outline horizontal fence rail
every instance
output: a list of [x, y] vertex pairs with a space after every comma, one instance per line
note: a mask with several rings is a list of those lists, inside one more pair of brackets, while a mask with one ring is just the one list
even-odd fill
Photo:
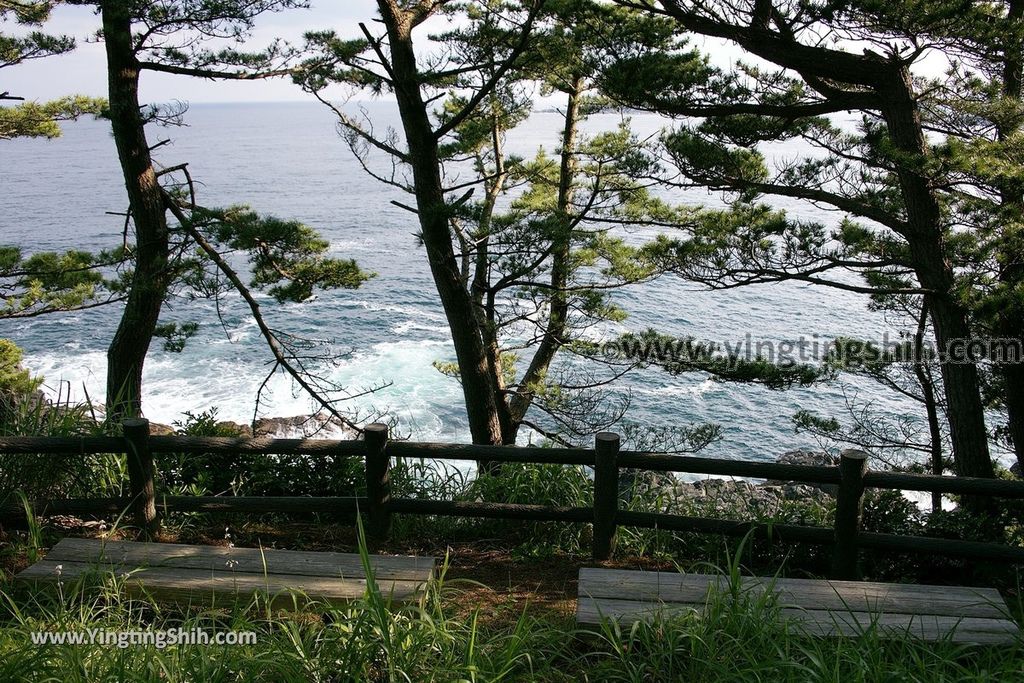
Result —
[[[123, 437], [0, 437], [0, 454], [39, 454], [69, 457], [109, 454], [126, 454], [129, 492], [125, 498], [32, 501], [34, 514], [63, 515], [129, 514], [144, 536], [157, 534], [161, 516], [171, 512], [286, 513], [363, 513], [369, 535], [378, 540], [387, 538], [394, 513], [593, 524], [593, 558], [603, 561], [614, 551], [618, 526], [737, 536], [745, 535], [832, 547], [832, 577], [859, 579], [858, 561], [860, 549], [939, 555], [1024, 565], [1024, 549], [995, 543], [865, 532], [861, 528], [864, 490], [871, 488], [1024, 499], [1024, 481], [1017, 481], [868, 471], [866, 453], [845, 450], [837, 467], [769, 463], [621, 450], [618, 434], [598, 433], [593, 449], [543, 448], [389, 441], [386, 425], [368, 425], [361, 440], [150, 436], [147, 420], [125, 420]], [[834, 528], [718, 519], [620, 509], [619, 476], [623, 469], [738, 477], [831, 486], [837, 491]], [[157, 494], [155, 484], [160, 454], [299, 455], [311, 457], [359, 458], [365, 461], [366, 497], [251, 496], [168, 496]], [[574, 465], [594, 468], [594, 507], [564, 507], [472, 501], [405, 499], [392, 497], [390, 470], [395, 459]], [[1, 518], [14, 519], [25, 512], [9, 501], [0, 507]]]

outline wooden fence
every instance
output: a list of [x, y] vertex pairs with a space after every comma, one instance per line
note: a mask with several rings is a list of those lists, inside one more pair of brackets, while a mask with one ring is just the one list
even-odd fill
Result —
[[[129, 494], [126, 498], [42, 501], [31, 502], [37, 514], [117, 514], [129, 510], [135, 524], [149, 536], [159, 530], [159, 512], [310, 513], [364, 513], [369, 534], [376, 539], [387, 538], [393, 514], [414, 514], [593, 523], [593, 558], [606, 560], [614, 550], [617, 528], [623, 526], [738, 536], [752, 533], [759, 537], [832, 546], [833, 578], [857, 579], [858, 551], [865, 548], [956, 557], [1024, 565], [1024, 548], [984, 542], [865, 532], [860, 528], [865, 488], [876, 488], [989, 497], [1024, 498], [1024, 481], [1015, 481], [869, 471], [864, 452], [845, 451], [837, 467], [798, 465], [718, 459], [620, 450], [618, 434], [598, 433], [593, 449], [530, 448], [389, 441], [386, 425], [368, 425], [363, 440], [348, 440], [150, 436], [147, 420], [129, 420], [124, 422], [123, 437], [0, 437], [0, 453], [77, 457], [91, 454], [126, 453]], [[695, 517], [620, 509], [619, 477], [621, 469], [731, 476], [835, 486], [837, 502], [834, 528]], [[365, 459], [366, 497], [321, 497], [157, 496], [155, 487], [156, 463], [162, 453], [203, 454], [299, 454], [311, 457], [336, 456]], [[569, 507], [462, 501], [392, 498], [389, 473], [393, 458], [575, 465], [594, 468], [594, 507]], [[0, 514], [8, 518], [18, 513], [9, 505]]]

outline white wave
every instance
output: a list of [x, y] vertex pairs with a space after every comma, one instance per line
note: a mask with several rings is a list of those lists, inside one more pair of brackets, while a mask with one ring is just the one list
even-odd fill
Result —
[[[466, 437], [450, 417], [463, 403], [458, 382], [441, 374], [433, 365], [433, 361], [450, 357], [450, 342], [435, 340], [403, 340], [378, 344], [366, 351], [357, 353], [331, 368], [327, 379], [353, 393], [386, 384], [380, 391], [341, 403], [342, 410], [352, 409], [364, 414], [384, 409], [399, 420], [400, 429], [420, 439]], [[148, 359], [143, 378], [144, 413], [153, 421], [168, 424], [181, 420], [186, 412], [196, 413], [216, 408], [220, 419], [247, 422], [252, 419], [256, 405], [256, 396], [267, 371], [260, 349], [237, 344], [235, 352], [225, 356], [226, 344], [191, 345], [184, 354], [155, 353]], [[69, 347], [26, 358], [26, 367], [48, 379], [44, 389], [52, 398], [60, 391], [66, 396], [69, 385], [74, 399], [84, 400], [86, 393], [97, 403], [104, 400], [106, 363], [105, 353], [97, 351], [81, 353]], [[268, 381], [261, 397], [260, 416], [281, 416], [309, 414], [317, 408], [311, 398], [298, 390], [290, 376], [279, 371]]]
[[422, 323], [411, 321], [407, 321], [392, 326], [392, 331], [396, 334], [403, 335], [413, 331], [420, 331], [438, 334], [449, 334], [449, 329], [447, 325], [429, 325]]
[[445, 316], [441, 313], [423, 309], [415, 306], [406, 306], [380, 303], [362, 300], [352, 300], [350, 301], [342, 302], [342, 306], [351, 306], [361, 308], [365, 310], [382, 311], [401, 314], [413, 318], [425, 318], [440, 321], [446, 321]]

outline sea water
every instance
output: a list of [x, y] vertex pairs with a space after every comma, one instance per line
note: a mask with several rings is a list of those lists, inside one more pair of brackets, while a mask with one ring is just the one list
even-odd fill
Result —
[[[433, 362], [455, 360], [446, 323], [431, 280], [414, 215], [391, 203], [412, 201], [399, 190], [368, 178], [338, 135], [332, 114], [316, 103], [195, 105], [185, 114], [186, 127], [152, 128], [150, 142], [169, 140], [154, 155], [165, 167], [187, 162], [198, 184], [199, 202], [210, 207], [245, 203], [262, 212], [303, 221], [329, 239], [331, 255], [354, 259], [377, 276], [359, 289], [323, 292], [308, 302], [280, 305], [261, 295], [264, 311], [274, 328], [326, 342], [336, 358], [322, 372], [352, 394], [374, 387], [385, 387], [343, 405], [362, 414], [385, 413], [397, 419], [401, 431], [417, 440], [467, 442], [469, 436], [459, 383], [436, 370]], [[53, 141], [21, 140], [0, 142], [0, 244], [16, 244], [26, 251], [105, 248], [121, 243], [126, 197], [108, 124], [89, 120], [64, 125], [64, 137]], [[873, 403], [881, 412], [918, 414], [918, 406], [868, 381], [846, 375], [829, 383], [777, 392], [761, 386], [719, 382], [701, 373], [672, 376], [653, 368], [634, 372], [607, 390], [614, 405], [627, 405], [629, 421], [676, 428], [710, 422], [721, 425], [724, 437], [704, 451], [711, 456], [765, 460], [791, 449], [817, 446], [811, 437], [795, 433], [791, 416], [800, 409], [843, 418], [849, 404]], [[654, 327], [663, 333], [732, 343], [826, 341], [839, 335], [879, 339], [893, 329], [881, 313], [870, 311], [864, 295], [792, 282], [712, 292], [672, 276], [613, 294], [630, 317], [599, 331], [604, 337]], [[255, 416], [287, 416], [311, 412], [312, 404], [279, 372], [270, 382], [257, 411], [256, 392], [272, 366], [270, 356], [241, 299], [231, 294], [218, 309], [212, 301], [175, 299], [167, 306], [163, 321], [199, 321], [200, 329], [181, 354], [164, 351], [158, 339], [151, 350], [144, 373], [144, 414], [162, 424], [180, 420], [184, 412], [217, 408], [219, 418], [247, 422]], [[45, 377], [47, 390], [103, 400], [105, 351], [119, 318], [118, 305], [94, 310], [0, 322], [0, 333], [25, 349], [27, 367]], [[554, 152], [561, 123], [556, 112], [538, 112], [509, 136], [509, 152], [531, 157], [542, 146]], [[665, 190], [660, 195], [679, 203], [721, 205], [721, 197], [700, 190]], [[396, 113], [387, 103], [370, 103], [366, 111], [379, 131], [398, 124]], [[802, 204], [784, 202], [781, 206], [800, 218], [832, 223], [840, 217]], [[646, 136], [667, 123], [652, 115], [634, 115], [633, 125]], [[612, 130], [622, 117], [604, 113], [588, 121], [586, 131]], [[809, 152], [795, 144], [776, 147], [771, 153], [779, 162]], [[635, 228], [626, 237], [637, 242], [655, 236], [661, 228]]]

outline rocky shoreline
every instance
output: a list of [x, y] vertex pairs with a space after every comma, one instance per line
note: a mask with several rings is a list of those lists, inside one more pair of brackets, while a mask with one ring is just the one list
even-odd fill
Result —
[[[659, 497], [663, 501], [665, 513], [680, 509], [691, 509], [696, 505], [711, 511], [743, 513], [755, 516], [776, 514], [787, 502], [814, 502], [826, 504], [835, 497], [835, 486], [813, 485], [769, 480], [761, 483], [725, 478], [705, 478], [692, 481], [682, 481], [666, 473], [637, 470], [623, 470], [620, 476], [620, 490], [623, 496], [640, 495], [648, 499]], [[254, 426], [230, 421], [219, 421], [216, 426], [237, 433], [243, 438], [271, 437], [282, 438], [331, 438], [350, 439], [358, 437], [351, 428], [331, 417], [320, 415], [297, 415], [299, 416], [260, 418]], [[795, 450], [784, 453], [775, 460], [778, 464], [825, 466], [836, 466], [836, 458], [822, 451]], [[151, 435], [176, 434], [174, 427], [151, 422]]]
[[[624, 496], [641, 495], [646, 499], [661, 498], [664, 512], [699, 508], [704, 512], [729, 513], [755, 517], [775, 515], [788, 503], [794, 502], [827, 504], [834, 499], [835, 487], [828, 485], [813, 485], [769, 480], [761, 483], [744, 480], [711, 477], [690, 481], [681, 481], [670, 475], [649, 471], [623, 470], [620, 487]], [[777, 463], [791, 465], [835, 466], [835, 457], [821, 451], [795, 450], [784, 453], [776, 459]]]
[[[325, 438], [354, 439], [357, 435], [352, 428], [333, 417], [318, 414], [281, 417], [258, 418], [254, 425], [240, 423], [228, 420], [218, 421], [216, 427], [227, 432], [237, 433], [240, 438], [274, 437], [279, 438]], [[178, 433], [174, 427], [164, 424], [152, 422], [150, 428], [150, 435], [172, 435]]]

